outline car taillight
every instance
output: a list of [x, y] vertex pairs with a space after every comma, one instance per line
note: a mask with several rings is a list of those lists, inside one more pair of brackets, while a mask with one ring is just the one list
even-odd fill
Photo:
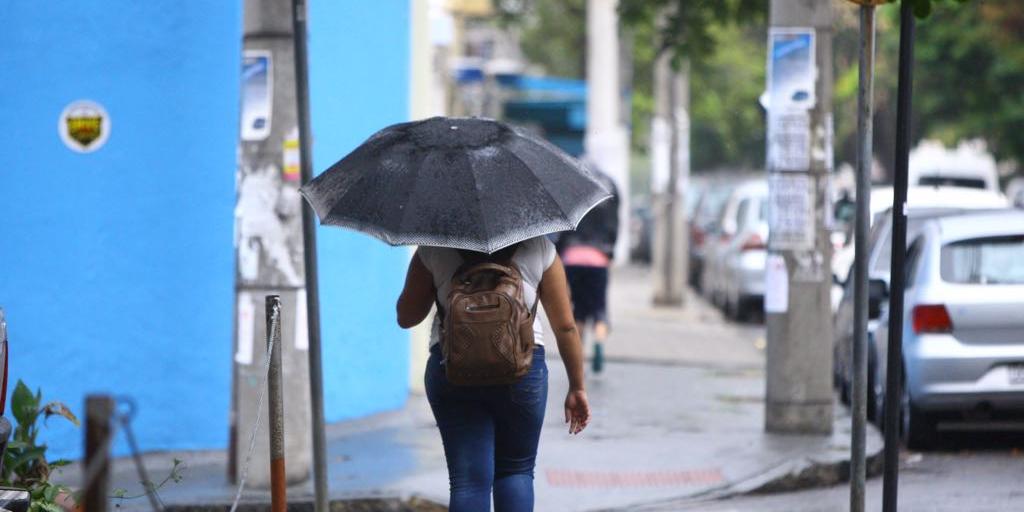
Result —
[[912, 315], [912, 326], [915, 334], [930, 333], [947, 333], [952, 332], [953, 328], [952, 322], [945, 305], [918, 305], [913, 308]]
[[764, 241], [758, 234], [753, 234], [746, 239], [740, 248], [741, 251], [758, 250], [762, 250], [766, 248]]
[[700, 247], [704, 245], [705, 239], [705, 233], [700, 227], [694, 226], [691, 231], [692, 245], [695, 247]]

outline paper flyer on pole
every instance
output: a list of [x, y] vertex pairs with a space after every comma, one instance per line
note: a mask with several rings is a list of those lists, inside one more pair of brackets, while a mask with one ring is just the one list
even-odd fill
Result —
[[770, 254], [767, 258], [765, 272], [765, 286], [764, 309], [765, 313], [784, 313], [788, 311], [788, 276], [785, 259], [781, 255], [775, 254]]
[[246, 50], [243, 55], [241, 107], [242, 111], [241, 120], [241, 138], [245, 141], [256, 141], [266, 139], [269, 135], [271, 130], [272, 102], [272, 89], [271, 56], [268, 51], [258, 50]]
[[814, 193], [810, 176], [805, 173], [771, 173], [768, 175], [769, 195], [768, 222], [769, 226], [769, 248], [777, 250], [806, 250], [814, 248]]
[[768, 72], [768, 139], [767, 158], [769, 171], [807, 171], [810, 165], [811, 134], [809, 111], [816, 103], [815, 88], [816, 75], [815, 60], [815, 33], [813, 28], [772, 28], [769, 33]]

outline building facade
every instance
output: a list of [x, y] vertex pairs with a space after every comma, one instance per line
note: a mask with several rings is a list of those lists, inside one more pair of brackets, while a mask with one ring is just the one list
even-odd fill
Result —
[[[47, 399], [64, 401], [81, 417], [85, 394], [97, 392], [131, 397], [138, 405], [133, 429], [143, 450], [226, 448], [231, 389], [234, 307], [236, 174], [240, 111], [243, 2], [143, 2], [90, 0], [75, 2], [6, 2], [0, 10], [10, 29], [0, 32], [0, 160], [0, 305], [6, 309], [10, 340], [10, 393], [19, 378]], [[409, 252], [336, 228], [319, 228], [319, 246], [325, 411], [327, 421], [337, 421], [403, 406], [409, 388], [409, 336], [394, 324], [394, 307]], [[409, 119], [410, 2], [391, 0], [382, 2], [311, 2], [309, 17], [314, 172], [320, 172], [384, 125]], [[79, 457], [83, 430], [52, 419], [42, 433], [54, 456]]]

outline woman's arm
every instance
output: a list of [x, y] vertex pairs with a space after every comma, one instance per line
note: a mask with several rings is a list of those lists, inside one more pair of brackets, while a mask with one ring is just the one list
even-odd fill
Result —
[[413, 255], [408, 269], [404, 288], [397, 302], [396, 308], [398, 325], [403, 328], [409, 328], [417, 325], [425, 319], [435, 301], [436, 292], [431, 274], [421, 260], [418, 251]]
[[560, 258], [556, 256], [551, 266], [544, 272], [540, 286], [541, 300], [557, 341], [558, 348], [568, 376], [569, 390], [565, 405], [566, 422], [570, 424], [570, 433], [576, 434], [583, 430], [589, 422], [590, 414], [584, 383], [582, 342], [573, 315], [565, 272]]

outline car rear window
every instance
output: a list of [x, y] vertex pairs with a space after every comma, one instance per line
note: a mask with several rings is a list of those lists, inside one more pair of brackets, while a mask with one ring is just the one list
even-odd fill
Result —
[[918, 180], [918, 184], [922, 186], [946, 186], [982, 189], [986, 188], [986, 184], [983, 179], [975, 178], [953, 177], [945, 176], [923, 176]]
[[941, 251], [940, 273], [943, 280], [947, 282], [969, 284], [1024, 284], [1024, 234], [1018, 235], [982, 238], [960, 241], [944, 245]]

